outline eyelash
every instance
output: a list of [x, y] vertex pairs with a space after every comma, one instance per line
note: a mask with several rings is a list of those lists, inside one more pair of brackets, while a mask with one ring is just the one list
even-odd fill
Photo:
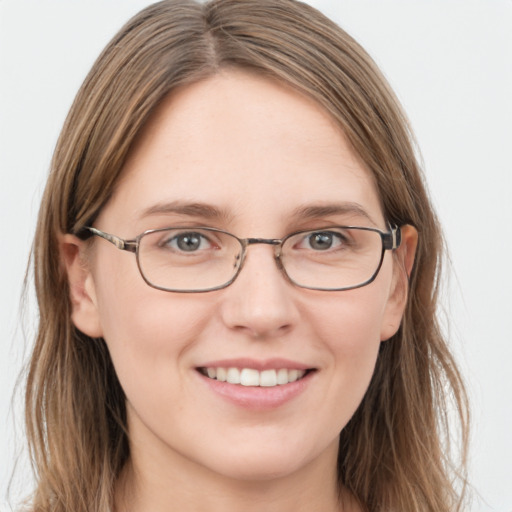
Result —
[[323, 249], [319, 249], [319, 251], [328, 251], [335, 250], [341, 246], [345, 246], [348, 242], [348, 238], [337, 231], [325, 230], [321, 231], [314, 231], [308, 234], [302, 238], [298, 245], [302, 245], [302, 243], [307, 242], [310, 246], [304, 249], [315, 249], [311, 245], [314, 237], [322, 236], [329, 236], [331, 244], [329, 247]]
[[[188, 230], [184, 229], [180, 232], [166, 237], [158, 242], [159, 247], [173, 250], [177, 252], [186, 253], [190, 254], [217, 248], [221, 248], [222, 244], [220, 240], [216, 244], [212, 239], [213, 231], [206, 234], [194, 229]], [[318, 231], [311, 230], [309, 233], [304, 234], [293, 247], [300, 250], [312, 250], [316, 252], [330, 252], [341, 249], [350, 244], [349, 238], [338, 230], [323, 229]], [[320, 244], [325, 241], [329, 242], [329, 247], [314, 247], [314, 237], [318, 237], [318, 241]], [[322, 236], [327, 238], [327, 240], [322, 240]], [[196, 238], [197, 245], [193, 245]], [[180, 242], [184, 243], [185, 245], [180, 246]], [[203, 246], [208, 243], [208, 247]]]
[[182, 252], [184, 253], [188, 252], [192, 253], [198, 251], [188, 251], [185, 249], [178, 247], [173, 247], [173, 243], [179, 244], [179, 239], [188, 237], [193, 238], [199, 238], [199, 250], [206, 240], [213, 249], [215, 245], [210, 238], [204, 234], [198, 231], [183, 231], [179, 233], [175, 234], [171, 237], [167, 237], [160, 241], [158, 245], [163, 248], [168, 247], [178, 252]]

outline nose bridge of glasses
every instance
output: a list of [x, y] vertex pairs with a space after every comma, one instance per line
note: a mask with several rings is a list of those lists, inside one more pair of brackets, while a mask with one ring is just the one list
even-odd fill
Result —
[[281, 257], [282, 241], [281, 239], [252, 238], [247, 238], [242, 241], [245, 249], [250, 245], [254, 245], [261, 244], [274, 246], [274, 257], [279, 268], [282, 269], [282, 263], [280, 257]]
[[246, 245], [262, 244], [273, 245], [281, 245], [281, 240], [279, 239], [275, 239], [255, 238], [247, 238], [246, 240], [245, 238]]

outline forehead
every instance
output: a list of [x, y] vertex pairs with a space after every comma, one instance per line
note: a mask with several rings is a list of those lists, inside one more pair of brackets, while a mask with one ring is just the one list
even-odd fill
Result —
[[308, 207], [347, 203], [359, 205], [377, 225], [382, 217], [379, 200], [372, 178], [348, 143], [342, 131], [328, 114], [315, 102], [287, 86], [251, 73], [236, 71], [225, 71], [203, 81], [175, 90], [158, 108], [140, 135], [126, 162], [121, 180], [112, 199], [105, 210], [114, 210], [133, 224], [141, 225], [148, 212], [159, 210], [158, 205], [173, 204], [205, 204], [225, 213], [225, 219], [263, 228], [264, 224], [283, 222], [300, 210], [304, 212]]

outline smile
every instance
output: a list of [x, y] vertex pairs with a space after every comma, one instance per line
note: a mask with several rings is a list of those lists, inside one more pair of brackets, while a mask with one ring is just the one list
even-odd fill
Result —
[[308, 370], [290, 369], [285, 368], [277, 369], [268, 369], [261, 371], [251, 368], [244, 368], [240, 369], [235, 367], [226, 368], [222, 367], [208, 367], [206, 368], [199, 368], [200, 373], [211, 379], [232, 384], [239, 384], [243, 386], [258, 387], [269, 387], [280, 386], [295, 382], [303, 378], [306, 374]]

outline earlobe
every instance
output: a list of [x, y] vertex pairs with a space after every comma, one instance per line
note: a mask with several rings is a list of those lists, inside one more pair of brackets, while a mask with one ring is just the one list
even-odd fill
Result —
[[72, 307], [72, 313], [71, 317], [74, 325], [85, 334], [91, 337], [102, 337], [102, 330], [97, 305], [94, 281], [87, 260], [85, 253], [86, 249], [86, 242], [70, 234], [62, 234], [58, 236], [60, 260], [66, 271], [69, 286], [70, 299]]
[[413, 268], [418, 240], [418, 231], [411, 225], [404, 225], [401, 229], [401, 233], [402, 241], [400, 247], [395, 251], [394, 256], [393, 283], [390, 295], [388, 299], [381, 329], [381, 342], [390, 338], [397, 332], [400, 325], [407, 301], [409, 281], [410, 276]]

